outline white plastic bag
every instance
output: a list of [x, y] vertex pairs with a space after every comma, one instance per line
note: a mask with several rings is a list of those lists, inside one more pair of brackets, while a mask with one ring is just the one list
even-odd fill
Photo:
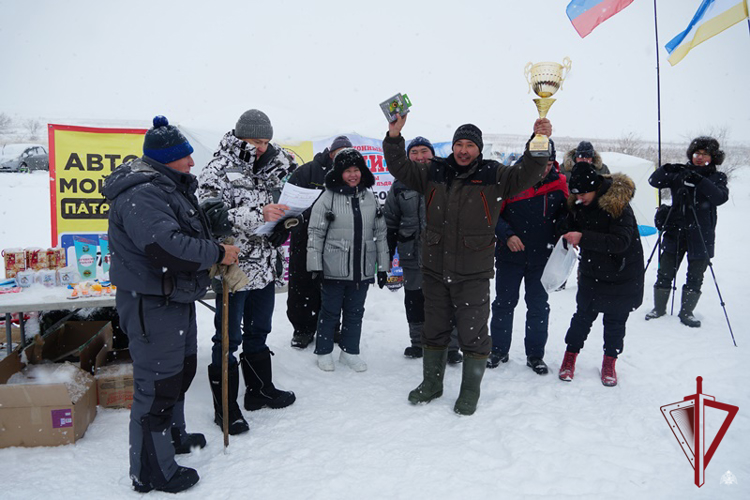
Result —
[[561, 287], [566, 281], [570, 275], [576, 264], [577, 258], [577, 252], [571, 244], [564, 245], [564, 238], [561, 237], [556, 244], [545, 267], [541, 278], [541, 282], [543, 286], [548, 293]]

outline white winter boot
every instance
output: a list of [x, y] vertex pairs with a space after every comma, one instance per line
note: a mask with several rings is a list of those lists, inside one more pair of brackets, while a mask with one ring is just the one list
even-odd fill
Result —
[[334, 360], [331, 353], [327, 353], [329, 354], [324, 354], [318, 355], [317, 363], [319, 368], [324, 371], [330, 372], [335, 370]]
[[351, 354], [341, 351], [339, 359], [340, 362], [348, 366], [352, 369], [357, 372], [363, 372], [367, 370], [367, 366], [363, 359], [359, 355], [355, 354]]

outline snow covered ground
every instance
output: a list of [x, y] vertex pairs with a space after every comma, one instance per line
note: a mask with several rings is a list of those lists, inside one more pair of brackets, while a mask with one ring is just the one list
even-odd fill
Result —
[[[646, 323], [643, 317], [651, 306], [656, 261], [648, 269], [645, 304], [630, 317], [624, 351], [618, 363], [619, 386], [604, 388], [599, 379], [602, 337], [599, 320], [579, 358], [575, 380], [565, 384], [556, 375], [564, 350], [564, 336], [575, 306], [575, 287], [571, 280], [566, 290], [551, 294], [550, 334], [545, 358], [553, 373], [541, 378], [526, 367], [523, 349], [523, 310], [519, 307], [510, 362], [485, 374], [479, 406], [475, 416], [459, 417], [451, 411], [459, 388], [461, 367], [448, 367], [443, 397], [425, 406], [411, 406], [405, 396], [421, 379], [421, 362], [401, 356], [408, 339], [402, 294], [371, 288], [367, 301], [361, 350], [370, 368], [360, 374], [338, 364], [332, 374], [318, 370], [311, 347], [302, 352], [289, 347], [291, 328], [285, 314], [286, 294], [278, 294], [273, 331], [268, 340], [274, 356], [275, 383], [297, 393], [297, 402], [287, 409], [246, 412], [252, 431], [232, 439], [225, 455], [220, 430], [214, 423], [205, 368], [209, 361], [212, 314], [199, 305], [199, 372], [187, 396], [188, 429], [205, 433], [209, 446], [179, 459], [179, 463], [198, 469], [202, 480], [182, 498], [227, 498], [232, 494], [247, 498], [551, 498], [750, 498], [750, 376], [747, 368], [750, 319], [747, 287], [747, 256], [750, 240], [745, 224], [750, 208], [750, 168], [743, 169], [730, 183], [730, 201], [719, 209], [717, 253], [714, 266], [739, 347], [733, 346], [712, 278], [707, 272], [703, 297], [696, 311], [703, 328], [688, 329], [674, 315]], [[83, 439], [74, 445], [51, 448], [14, 448], [0, 450], [0, 497], [5, 499], [68, 498], [135, 498], [127, 471], [128, 411], [101, 409]], [[741, 409], [706, 470], [706, 484], [699, 490], [693, 483], [693, 472], [659, 409], [696, 392], [696, 377], [702, 375], [704, 392]], [[50, 230], [47, 175], [0, 174], [0, 247], [48, 246]], [[707, 431], [714, 434], [724, 417], [716, 410], [707, 410]], [[736, 477], [736, 485], [720, 483], [727, 470]], [[643, 239], [647, 257], [654, 244], [654, 237]], [[167, 494], [151, 493], [152, 498], [173, 498]]]

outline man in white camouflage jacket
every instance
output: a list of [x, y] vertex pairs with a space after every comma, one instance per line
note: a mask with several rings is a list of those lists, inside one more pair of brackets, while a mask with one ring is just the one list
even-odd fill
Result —
[[[282, 408], [295, 402], [294, 392], [277, 390], [272, 381], [271, 352], [266, 344], [266, 337], [271, 332], [276, 282], [281, 283], [283, 272], [282, 254], [277, 248], [286, 238], [276, 232], [271, 237], [255, 235], [255, 231], [266, 222], [279, 221], [288, 207], [275, 203], [286, 178], [297, 166], [292, 156], [277, 145], [270, 143], [274, 131], [267, 116], [259, 110], [252, 109], [242, 114], [234, 130], [226, 133], [212, 159], [200, 174], [197, 195], [211, 223], [215, 235], [230, 235], [234, 237], [234, 244], [240, 247], [239, 266], [251, 281], [245, 288], [229, 295], [229, 433], [237, 435], [250, 429], [237, 403], [239, 380], [238, 361], [233, 354], [242, 343], [242, 353], [239, 357], [246, 386], [244, 401], [245, 410], [251, 411], [265, 407]], [[221, 383], [221, 347], [222, 295], [217, 292], [215, 323], [216, 333], [213, 338], [212, 362], [207, 369], [213, 395], [216, 425], [222, 426]], [[214, 280], [214, 289], [220, 288], [220, 282]]]

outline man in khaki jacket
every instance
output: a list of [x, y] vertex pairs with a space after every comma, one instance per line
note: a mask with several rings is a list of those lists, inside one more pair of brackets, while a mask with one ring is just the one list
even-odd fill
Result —
[[[473, 124], [461, 125], [453, 136], [452, 154], [446, 159], [436, 158], [426, 164], [413, 162], [406, 157], [401, 131], [407, 118], [399, 116], [390, 126], [383, 144], [384, 155], [390, 172], [396, 179], [425, 196], [427, 225], [423, 237], [423, 271], [425, 303], [423, 382], [409, 394], [409, 401], [415, 404], [428, 402], [442, 395], [444, 375], [453, 316], [457, 324], [460, 345], [465, 357], [460, 394], [454, 407], [456, 413], [470, 415], [474, 413], [479, 398], [481, 382], [491, 348], [487, 325], [490, 311], [489, 280], [494, 277], [495, 228], [503, 199], [523, 191], [542, 179], [549, 155], [532, 156], [527, 149], [520, 164], [510, 167], [482, 158], [483, 143], [481, 130]], [[538, 119], [534, 125], [534, 132], [549, 136], [553, 130], [548, 119]]]

